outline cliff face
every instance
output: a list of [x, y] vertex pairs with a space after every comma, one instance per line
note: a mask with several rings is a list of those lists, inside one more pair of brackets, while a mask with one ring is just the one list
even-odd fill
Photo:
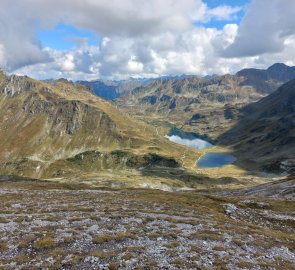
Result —
[[3, 72], [1, 72], [0, 77], [0, 90], [3, 95], [11, 97], [15, 96], [19, 94], [24, 91], [26, 91], [36, 86], [36, 85], [33, 80], [32, 80], [27, 77], [22, 77], [14, 75], [10, 76], [6, 76]]
[[[103, 112], [79, 101], [71, 100], [56, 100], [50, 99], [44, 100], [36, 93], [30, 93], [24, 101], [23, 106], [23, 110], [30, 115], [35, 116], [43, 113], [47, 115], [48, 124], [52, 125], [52, 127], [56, 132], [60, 131], [70, 135], [74, 135], [82, 128], [85, 130], [91, 131], [91, 129], [97, 125], [110, 130], [115, 128], [115, 125], [109, 117]], [[91, 125], [91, 123], [96, 123], [95, 125]]]

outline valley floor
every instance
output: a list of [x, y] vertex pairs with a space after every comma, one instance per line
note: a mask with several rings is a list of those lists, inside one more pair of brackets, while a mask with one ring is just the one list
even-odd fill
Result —
[[63, 184], [30, 180], [8, 181], [2, 180], [0, 186], [0, 269], [295, 269], [295, 200], [258, 199], [243, 197], [223, 197], [196, 192], [167, 192], [155, 190], [139, 189], [128, 190], [92, 189], [82, 184]]

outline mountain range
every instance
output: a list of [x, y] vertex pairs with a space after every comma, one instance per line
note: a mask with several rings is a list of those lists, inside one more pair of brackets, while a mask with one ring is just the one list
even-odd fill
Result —
[[[262, 71], [252, 69], [241, 71], [236, 75], [215, 76], [206, 80], [195, 76], [170, 77], [146, 81], [146, 85], [139, 86], [117, 98], [115, 102], [99, 98], [90, 87], [64, 80], [38, 81], [25, 76], [7, 75], [0, 71], [0, 174], [8, 175], [16, 173], [20, 176], [40, 178], [73, 178], [114, 180], [120, 178], [124, 182], [131, 183], [134, 179], [162, 183], [169, 185], [182, 186], [184, 180], [191, 185], [210, 182], [204, 175], [200, 176], [195, 164], [202, 152], [173, 143], [164, 138], [172, 127], [195, 133], [198, 138], [207, 138], [207, 141], [217, 142], [219, 146], [233, 150], [243, 168], [262, 170], [273, 172], [293, 172], [294, 160], [294, 107], [295, 101], [294, 96], [295, 80], [288, 82], [274, 92], [268, 88], [259, 89], [250, 84], [249, 80], [267, 83], [271, 81], [279, 84], [291, 77], [293, 68], [280, 64], [276, 64], [266, 70]], [[134, 80], [127, 82], [108, 83], [108, 87], [121, 87], [122, 94], [128, 87], [134, 87], [143, 81]], [[268, 90], [273, 93], [267, 96]]]
[[[285, 82], [295, 78], [295, 67], [291, 67], [281, 63], [277, 63], [266, 69], [257, 69], [253, 68], [243, 69], [237, 72], [234, 76], [243, 78], [239, 84], [239, 86], [249, 86], [254, 88], [259, 93], [266, 94], [272, 92]], [[215, 74], [202, 77], [191, 75], [184, 75], [175, 76], [177, 75], [164, 76], [153, 78], [132, 78], [124, 80], [99, 80], [87, 81], [79, 80], [77, 83], [87, 86], [97, 95], [104, 98], [113, 100], [133, 90], [138, 87], [146, 86], [155, 81], [164, 81], [168, 79], [181, 80], [183, 79], [197, 77], [201, 79], [209, 81], [217, 77], [222, 77]]]
[[155, 80], [147, 85], [138, 87], [115, 100], [121, 109], [140, 117], [144, 117], [150, 120], [156, 118], [162, 120], [167, 120], [180, 127], [184, 127], [189, 130], [208, 135], [216, 138], [230, 128], [235, 122], [239, 114], [239, 109], [245, 105], [259, 100], [275, 90], [281, 85], [291, 79], [295, 78], [294, 67], [289, 67], [283, 64], [275, 64], [266, 70], [250, 69], [242, 70], [233, 75], [214, 76], [205, 80], [197, 76], [191, 76], [179, 78], [169, 78], [162, 80]]
[[84, 81], [78, 82], [90, 88], [95, 94], [104, 98], [114, 100], [119, 108], [130, 114], [149, 121], [167, 121], [177, 126], [193, 131], [210, 136], [215, 139], [233, 126], [239, 117], [239, 109], [252, 102], [257, 101], [271, 93], [284, 83], [295, 78], [295, 67], [291, 67], [281, 63], [277, 63], [264, 70], [251, 68], [239, 71], [234, 75], [217, 75], [201, 77], [192, 75], [172, 76], [167, 76], [149, 79], [132, 79], [120, 81], [107, 81], [99, 80], [90, 82]]
[[94, 92], [98, 96], [110, 100], [114, 100], [130, 92], [138, 87], [145, 86], [155, 81], [171, 79], [171, 78], [180, 79], [192, 77], [192, 75], [172, 75], [170, 76], [164, 76], [152, 78], [131, 78], [124, 80], [94, 80], [92, 81], [78, 80], [77, 83], [86, 86]]

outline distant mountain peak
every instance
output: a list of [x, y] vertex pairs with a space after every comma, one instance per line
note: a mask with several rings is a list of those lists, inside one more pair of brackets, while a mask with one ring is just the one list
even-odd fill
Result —
[[55, 81], [59, 82], [70, 83], [72, 83], [72, 81], [65, 78], [60, 78]]
[[237, 77], [238, 76], [244, 77], [244, 85], [252, 86], [257, 89], [257, 91], [265, 94], [270, 93], [276, 90], [280, 86], [284, 83], [295, 78], [295, 67], [291, 67], [283, 63], [276, 63], [266, 69], [256, 69], [254, 68], [244, 69], [236, 73]]
[[283, 69], [289, 68], [291, 67], [283, 63], [276, 63], [274, 64], [267, 69], [268, 70], [276, 69], [281, 68], [285, 68]]

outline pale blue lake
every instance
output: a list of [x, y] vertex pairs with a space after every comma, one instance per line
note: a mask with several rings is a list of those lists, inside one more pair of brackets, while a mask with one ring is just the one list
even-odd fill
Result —
[[[202, 149], [214, 147], [214, 143], [208, 136], [190, 132], [185, 132], [181, 130], [176, 128], [172, 128], [169, 133], [165, 137], [172, 142], [196, 149]], [[196, 165], [200, 168], [217, 168], [225, 166], [231, 164], [237, 160], [234, 156], [226, 153], [208, 152], [197, 161]]]
[[230, 155], [231, 154], [221, 153], [220, 153], [211, 152], [207, 153], [198, 160], [197, 165], [198, 167], [203, 168], [213, 168], [222, 167], [231, 164], [237, 160], [234, 156]]

